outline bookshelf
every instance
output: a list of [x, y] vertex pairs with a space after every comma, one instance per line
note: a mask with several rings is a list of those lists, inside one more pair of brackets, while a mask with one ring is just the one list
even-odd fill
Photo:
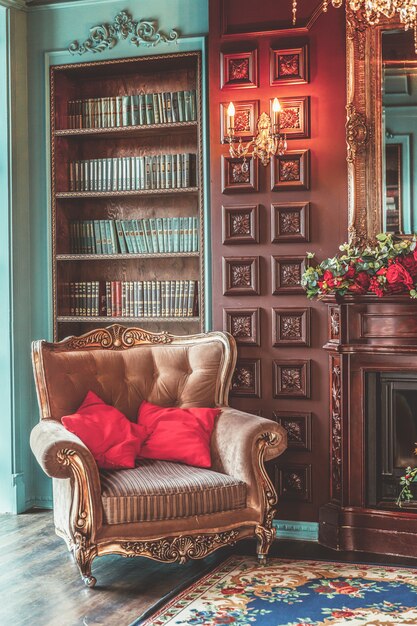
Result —
[[51, 185], [54, 337], [59, 339], [113, 323], [142, 326], [152, 331], [168, 330], [175, 334], [190, 334], [204, 329], [204, 224], [202, 150], [201, 57], [199, 51], [56, 66], [51, 68]]

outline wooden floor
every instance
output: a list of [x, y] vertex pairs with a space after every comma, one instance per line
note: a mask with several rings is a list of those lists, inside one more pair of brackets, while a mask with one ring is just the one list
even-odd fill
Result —
[[[228, 552], [219, 552], [203, 561], [194, 561], [182, 566], [171, 564], [161, 564], [142, 558], [103, 557], [95, 559], [92, 570], [98, 581], [95, 589], [88, 589], [83, 585], [76, 566], [62, 539], [58, 538], [54, 532], [51, 512], [39, 511], [17, 516], [7, 515], [0, 516], [0, 626], [102, 626], [127, 626], [163, 596], [225, 558]], [[270, 555], [301, 559], [311, 558], [362, 562], [417, 565], [417, 559], [398, 559], [365, 554], [337, 553], [313, 543], [298, 541], [276, 541]], [[250, 541], [241, 543], [233, 550], [242, 554], [254, 554], [255, 545]]]

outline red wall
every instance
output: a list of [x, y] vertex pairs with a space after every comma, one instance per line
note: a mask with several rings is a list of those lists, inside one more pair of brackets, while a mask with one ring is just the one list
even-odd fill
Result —
[[[275, 412], [286, 412], [286, 420], [302, 427], [307, 422], [311, 422], [311, 450], [303, 450], [293, 445], [271, 469], [281, 494], [278, 518], [317, 521], [319, 506], [329, 500], [329, 390], [327, 354], [321, 349], [326, 339], [326, 311], [324, 305], [307, 301], [304, 295], [272, 295], [271, 255], [305, 255], [305, 251], [314, 251], [319, 260], [336, 253], [339, 244], [347, 239], [347, 176], [345, 130], [345, 38], [344, 11], [330, 8], [327, 14], [320, 14], [311, 27], [296, 30], [253, 32], [270, 28], [288, 28], [291, 2], [259, 2], [255, 24], [252, 0], [210, 0], [209, 61], [212, 249], [213, 307], [213, 324], [215, 329], [223, 329], [223, 309], [260, 309], [260, 345], [239, 346], [239, 359], [249, 359], [248, 395], [231, 397], [231, 404], [239, 408], [271, 418]], [[228, 146], [220, 142], [220, 102], [260, 100], [260, 112], [269, 110], [269, 99], [275, 97], [310, 96], [311, 113], [310, 138], [289, 141], [289, 150], [310, 149], [310, 190], [271, 191], [270, 168], [259, 164], [259, 191], [222, 194], [221, 155], [228, 155]], [[271, 243], [271, 203], [310, 202], [310, 241], [306, 243]], [[270, 87], [270, 47], [289, 48], [305, 42], [309, 47], [310, 83]], [[272, 337], [272, 307], [300, 309], [311, 308], [311, 338], [309, 347], [290, 346], [274, 347]], [[222, 205], [232, 206], [259, 204], [260, 228], [259, 244], [222, 245]], [[220, 88], [220, 52], [243, 51], [257, 48], [259, 87], [244, 89]], [[259, 295], [224, 295], [222, 257], [259, 257], [260, 279]], [[293, 360], [297, 368], [303, 361], [310, 361], [310, 398], [291, 397], [273, 398], [273, 360]], [[299, 24], [305, 26], [319, 4], [317, 0], [304, 0]], [[259, 359], [258, 397], [253, 397], [254, 360]], [[243, 362], [242, 378], [247, 374], [247, 363]], [[305, 441], [305, 433], [301, 430], [301, 439]]]

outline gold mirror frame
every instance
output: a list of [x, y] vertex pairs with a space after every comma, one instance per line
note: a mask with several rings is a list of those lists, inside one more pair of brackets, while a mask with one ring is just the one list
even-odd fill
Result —
[[382, 32], [388, 29], [403, 28], [399, 21], [382, 19], [377, 26], [368, 27], [361, 11], [354, 12], [347, 7], [346, 12], [347, 104], [347, 115], [346, 130], [348, 173], [348, 225], [349, 241], [360, 244], [372, 242], [377, 234], [382, 231], [382, 99]]

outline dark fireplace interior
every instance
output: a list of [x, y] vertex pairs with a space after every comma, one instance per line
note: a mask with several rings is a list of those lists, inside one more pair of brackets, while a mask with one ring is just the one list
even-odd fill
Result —
[[[407, 466], [417, 465], [417, 457], [413, 453], [417, 445], [417, 372], [368, 372], [366, 378], [366, 396], [367, 402], [366, 415], [367, 475], [367, 507], [392, 508], [395, 504], [400, 489], [399, 480]], [[412, 501], [402, 508], [417, 509], [417, 501]], [[413, 486], [414, 497], [417, 498], [417, 486]]]

